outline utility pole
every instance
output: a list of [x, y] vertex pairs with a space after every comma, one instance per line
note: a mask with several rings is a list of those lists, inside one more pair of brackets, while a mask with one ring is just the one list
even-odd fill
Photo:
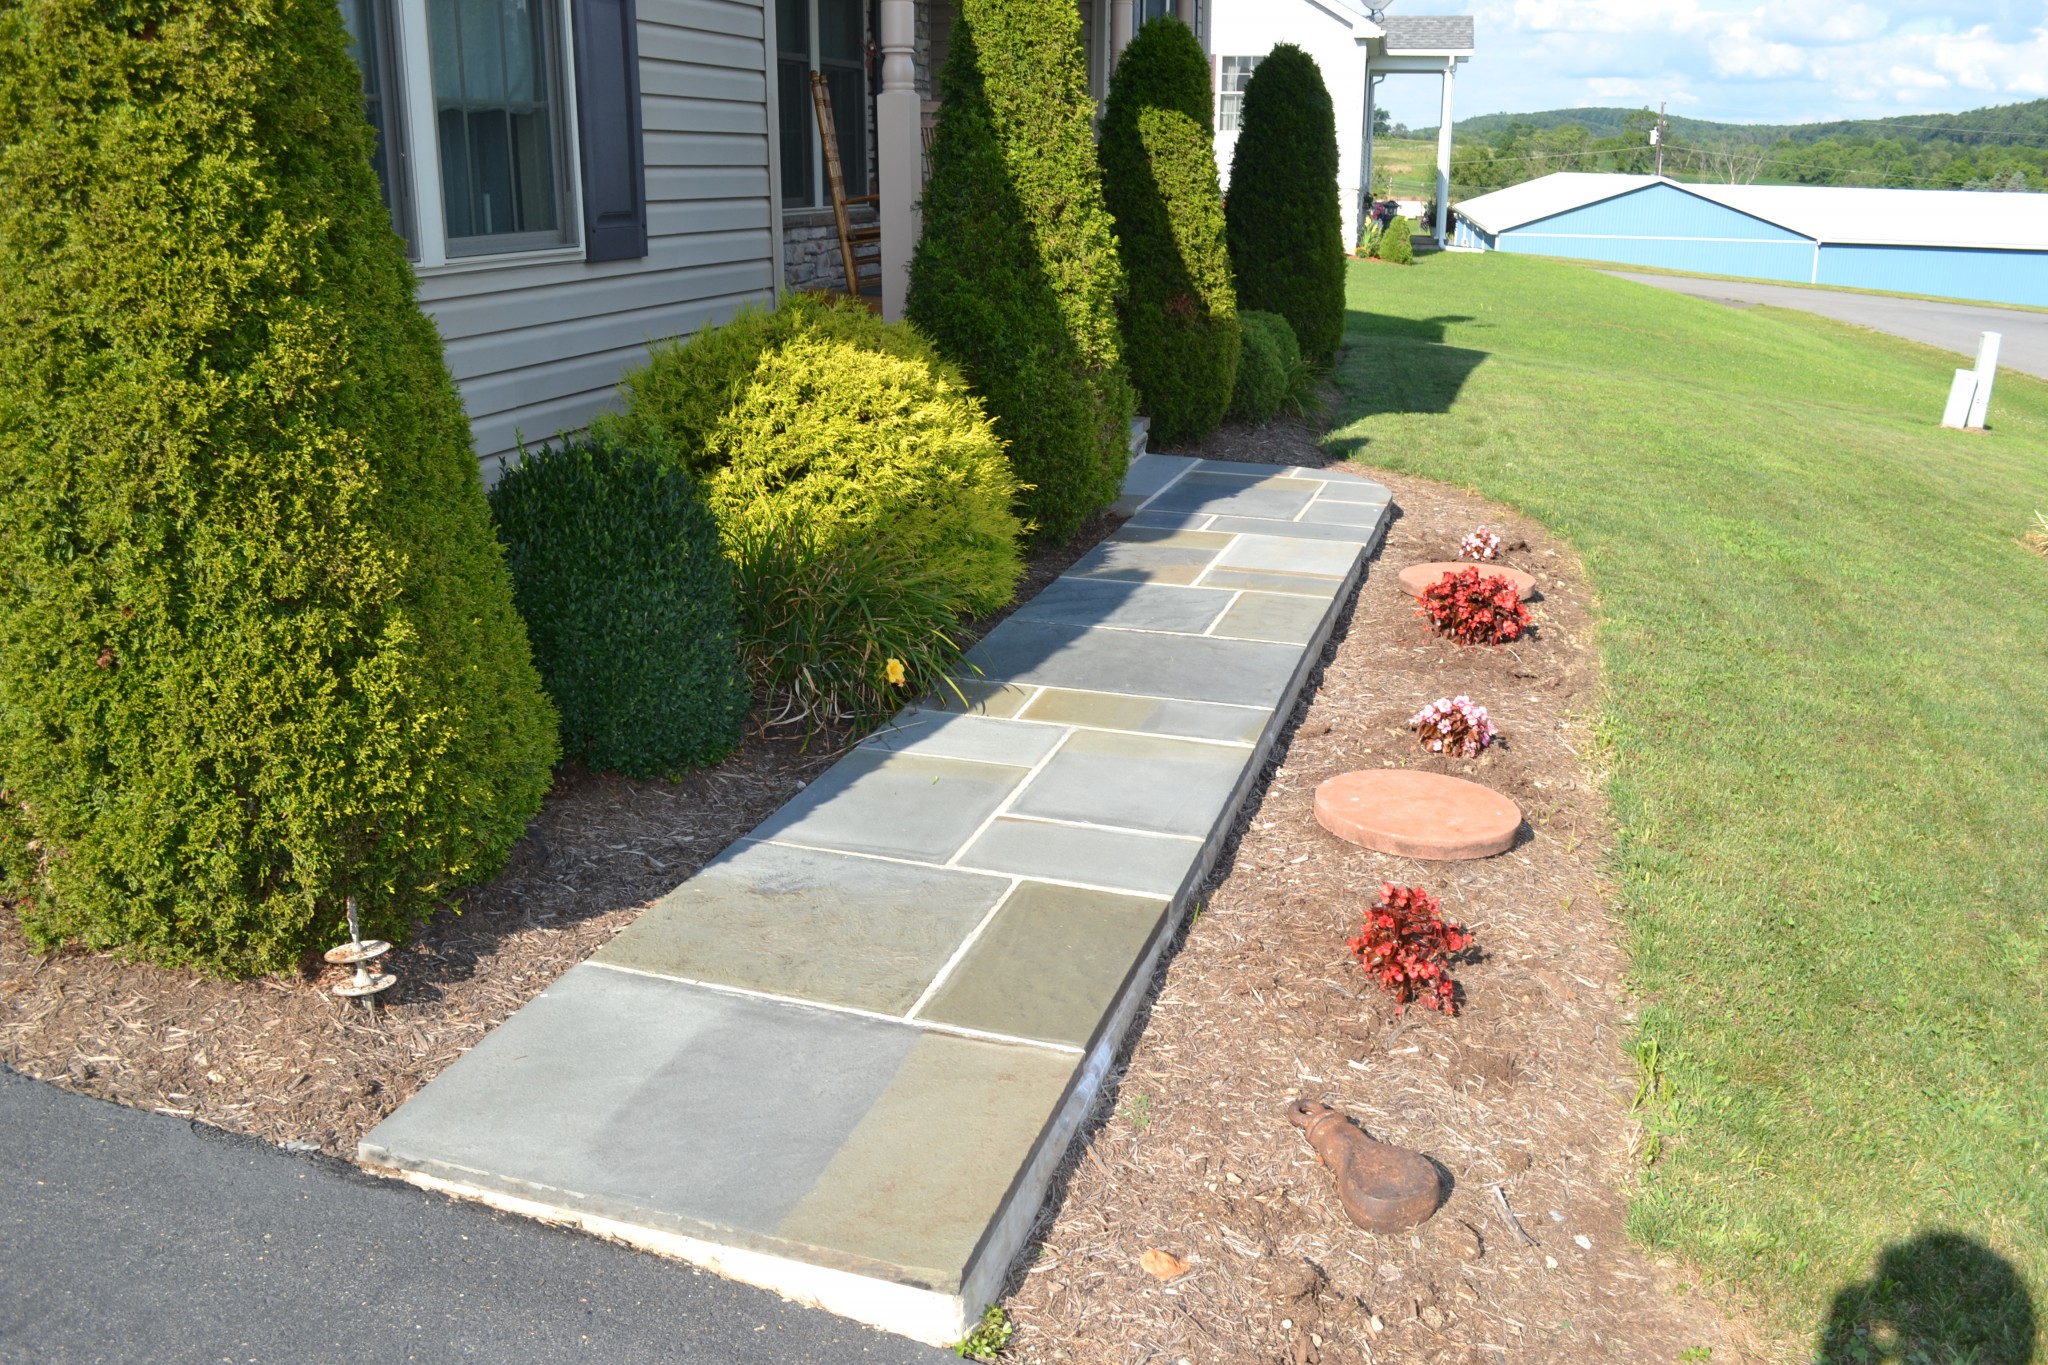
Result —
[[1655, 173], [1657, 177], [1662, 178], [1664, 169], [1664, 150], [1666, 134], [1666, 103], [1660, 102], [1659, 119], [1651, 135], [1651, 141], [1656, 150]]

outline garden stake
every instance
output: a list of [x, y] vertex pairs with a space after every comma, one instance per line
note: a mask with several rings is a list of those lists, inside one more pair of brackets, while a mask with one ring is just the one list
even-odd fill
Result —
[[1372, 1139], [1338, 1111], [1318, 1102], [1298, 1100], [1289, 1107], [1289, 1117], [1336, 1178], [1340, 1202], [1354, 1223], [1368, 1231], [1381, 1234], [1401, 1232], [1419, 1225], [1432, 1216], [1438, 1205], [1440, 1185], [1436, 1166], [1421, 1154]]
[[355, 897], [350, 896], [345, 903], [351, 942], [329, 949], [323, 959], [332, 964], [354, 967], [353, 980], [332, 987], [333, 993], [346, 999], [360, 999], [374, 1018], [377, 996], [395, 984], [395, 975], [385, 972], [371, 972], [370, 964], [390, 951], [392, 945], [384, 940], [361, 940]]

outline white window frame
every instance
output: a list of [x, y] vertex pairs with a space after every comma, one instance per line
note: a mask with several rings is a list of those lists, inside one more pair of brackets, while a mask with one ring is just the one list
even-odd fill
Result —
[[[1242, 79], [1247, 85], [1252, 73], [1263, 59], [1263, 54], [1218, 54], [1217, 79], [1218, 88], [1215, 127], [1217, 133], [1237, 134], [1242, 128], [1243, 85], [1234, 90], [1229, 87], [1230, 74], [1224, 64], [1249, 62], [1251, 67], [1242, 72]], [[1225, 110], [1233, 110], [1233, 116], [1227, 127], [1225, 121]]]
[[407, 146], [402, 161], [412, 199], [417, 271], [423, 277], [582, 259], [582, 186], [571, 7], [570, 0], [556, 0], [560, 110], [563, 133], [562, 151], [564, 244], [547, 248], [448, 255], [436, 106], [429, 47], [428, 0], [391, 0], [400, 102]]
[[[831, 210], [831, 203], [820, 132], [815, 111], [814, 97], [808, 85], [809, 77], [823, 71], [819, 0], [779, 0], [784, 4], [801, 5], [807, 16], [806, 84], [803, 93], [811, 170], [808, 205], [783, 205], [785, 212], [808, 213]], [[874, 36], [868, 31], [869, 10], [864, 0], [860, 4], [863, 52], [863, 86], [872, 87], [872, 76], [864, 51]], [[869, 176], [869, 190], [872, 194], [873, 151], [865, 120], [859, 134], [861, 151]], [[782, 58], [778, 34], [772, 32], [772, 13], [768, 60], [779, 64]], [[867, 88], [864, 109], [872, 109], [876, 90]], [[846, 156], [847, 140], [844, 130], [838, 130], [843, 160]], [[774, 192], [778, 202], [782, 199], [779, 171]], [[775, 141], [781, 142], [778, 128]]]

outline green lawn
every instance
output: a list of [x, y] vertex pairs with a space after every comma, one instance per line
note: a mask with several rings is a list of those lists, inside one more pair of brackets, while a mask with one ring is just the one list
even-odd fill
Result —
[[1436, 167], [1437, 145], [1434, 140], [1399, 139], [1381, 137], [1374, 140], [1375, 171], [1389, 171], [1391, 183], [1390, 196], [1432, 199], [1436, 191]]
[[1873, 1328], [1884, 1353], [1840, 1338], [1823, 1358], [2025, 1362], [2048, 1321], [2048, 643], [2048, 562], [2015, 544], [2048, 502], [2048, 383], [2002, 374], [1987, 436], [1936, 429], [1957, 357], [1790, 311], [1732, 310], [1560, 264], [1501, 255], [1437, 255], [1408, 271], [1353, 267], [1349, 345], [1337, 377], [1346, 402], [1330, 445], [1362, 462], [1470, 486], [1543, 520], [1582, 552], [1598, 592], [1608, 685], [1600, 753], [1621, 830], [1612, 866], [1643, 1009], [1636, 1056], [1649, 1063], [1646, 1120], [1662, 1140], [1632, 1205], [1632, 1232], [1752, 1291], [1781, 1327], [1820, 1334], [1831, 1313]]

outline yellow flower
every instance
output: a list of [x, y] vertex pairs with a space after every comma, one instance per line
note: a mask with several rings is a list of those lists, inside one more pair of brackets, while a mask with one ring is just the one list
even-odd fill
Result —
[[902, 660], [892, 657], [886, 660], [885, 669], [885, 675], [888, 682], [893, 685], [903, 685], [906, 681], [906, 667]]

